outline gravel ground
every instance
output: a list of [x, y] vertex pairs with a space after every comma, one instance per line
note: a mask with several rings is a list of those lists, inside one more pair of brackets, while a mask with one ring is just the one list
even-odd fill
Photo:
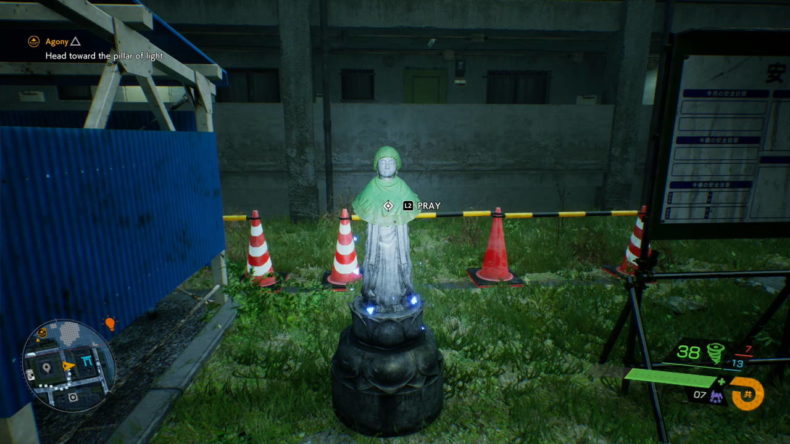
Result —
[[141, 316], [111, 341], [110, 346], [116, 363], [117, 375], [116, 385], [107, 399], [94, 410], [84, 413], [66, 413], [55, 411], [37, 401], [33, 403], [42, 444], [67, 443], [71, 444], [100, 443], [105, 442], [123, 420], [134, 408], [147, 392], [154, 379], [166, 370], [204, 325], [205, 304], [198, 308], [180, 328], [173, 329], [196, 305], [208, 291], [190, 290], [188, 294], [178, 290], [167, 296], [151, 311]]

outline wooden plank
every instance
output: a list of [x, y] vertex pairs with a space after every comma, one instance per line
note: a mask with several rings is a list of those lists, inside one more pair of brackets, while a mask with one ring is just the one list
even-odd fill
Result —
[[40, 3], [48, 8], [73, 22], [86, 27], [95, 32], [103, 38], [111, 41], [114, 34], [113, 17], [99, 9], [99, 8], [83, 0], [41, 0]]
[[[124, 35], [124, 44], [136, 50], [142, 50], [152, 54], [159, 54], [163, 57], [153, 60], [153, 67], [187, 85], [193, 86], [197, 85], [197, 78], [206, 78], [201, 74], [194, 71], [152, 43], [146, 38], [120, 21], [113, 22], [113, 17], [105, 13], [94, 5], [82, 0], [40, 0], [44, 5], [75, 22], [84, 26], [109, 41], [113, 42], [117, 33]], [[210, 84], [211, 93], [215, 93], [214, 85]], [[124, 47], [119, 47], [117, 51], [124, 51]]]
[[194, 90], [196, 102], [195, 107], [196, 126], [198, 131], [209, 132], [214, 132], [213, 119], [213, 93], [210, 87], [215, 86], [204, 78], [199, 80], [197, 86]]
[[105, 65], [95, 96], [94, 95], [88, 115], [84, 124], [84, 128], [88, 128], [103, 129], [106, 125], [120, 82], [121, 76], [120, 69], [116, 63], [109, 63]]
[[[211, 269], [214, 283], [223, 287], [228, 286], [228, 279], [226, 262], [225, 253], [224, 249], [220, 254], [213, 258], [211, 262]], [[220, 291], [220, 295], [223, 295], [224, 293]]]
[[213, 80], [222, 80], [222, 69], [219, 65], [215, 64], [187, 64], [186, 66], [195, 71], [201, 74], [207, 78]]
[[169, 115], [167, 108], [159, 95], [155, 84], [152, 77], [148, 76], [136, 76], [139, 83], [148, 102], [150, 108], [159, 124], [161, 130], [175, 131], [174, 125]]

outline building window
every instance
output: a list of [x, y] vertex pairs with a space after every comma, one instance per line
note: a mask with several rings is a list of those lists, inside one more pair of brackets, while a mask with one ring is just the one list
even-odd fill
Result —
[[58, 96], [60, 100], [92, 100], [91, 85], [57, 85]]
[[548, 80], [549, 76], [548, 72], [542, 71], [489, 71], [487, 77], [487, 103], [492, 104], [543, 104], [547, 103], [548, 91]]
[[217, 102], [280, 102], [280, 96], [279, 73], [277, 69], [227, 69], [229, 80], [229, 87], [217, 88]]
[[371, 101], [375, 100], [374, 93], [374, 70], [344, 69], [341, 72], [341, 79], [342, 101]]

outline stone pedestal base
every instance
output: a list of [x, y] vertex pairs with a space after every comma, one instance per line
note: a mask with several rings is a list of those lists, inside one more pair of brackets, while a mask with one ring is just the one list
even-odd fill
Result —
[[[339, 419], [350, 428], [367, 435], [386, 436], [402, 435], [418, 431], [432, 422], [440, 414], [443, 404], [443, 384], [442, 373], [443, 359], [438, 349], [432, 332], [425, 328], [418, 337], [393, 346], [375, 346], [363, 341], [348, 327], [342, 332], [337, 350], [332, 361], [332, 389], [334, 410]], [[412, 320], [417, 316], [413, 313], [406, 317]]]
[[422, 337], [424, 333], [423, 316], [423, 309], [421, 305], [407, 307], [397, 312], [368, 314], [365, 310], [361, 297], [357, 297], [350, 305], [352, 316], [352, 333], [356, 339], [368, 345], [387, 348], [398, 347], [407, 342], [411, 342]]

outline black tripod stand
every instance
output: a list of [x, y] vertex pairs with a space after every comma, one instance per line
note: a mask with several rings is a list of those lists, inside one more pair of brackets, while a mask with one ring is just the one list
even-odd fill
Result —
[[[598, 363], [602, 364], [606, 362], [630, 314], [631, 321], [626, 339], [626, 350], [623, 364], [627, 367], [633, 367], [635, 363], [634, 351], [637, 337], [639, 341], [643, 368], [650, 370], [659, 365], [651, 361], [640, 309], [643, 295], [647, 283], [660, 280], [691, 279], [777, 277], [785, 277], [785, 285], [740, 343], [741, 346], [751, 343], [755, 337], [769, 322], [790, 296], [790, 270], [778, 271], [693, 272], [681, 273], [653, 273], [653, 269], [657, 263], [658, 253], [654, 251], [648, 259], [643, 257], [636, 260], [638, 267], [633, 276], [621, 275], [624, 281], [624, 285], [629, 297], [618, 318], [603, 349]], [[772, 375], [782, 377], [784, 366], [790, 363], [790, 310], [789, 308], [779, 351], [780, 357], [751, 359], [745, 362], [750, 365], [778, 365]], [[669, 442], [655, 385], [652, 381], [649, 385], [649, 393], [657, 429], [658, 439], [663, 443]], [[624, 379], [621, 388], [623, 394], [627, 393], [630, 381]], [[650, 250], [643, 245], [643, 253]]]
[[[693, 272], [679, 273], [653, 273], [659, 255], [650, 253], [651, 239], [672, 239], [788, 238], [790, 221], [768, 222], [762, 219], [727, 219], [720, 221], [709, 219], [707, 212], [701, 217], [670, 217], [672, 194], [666, 191], [671, 189], [673, 149], [688, 133], [674, 127], [678, 114], [682, 114], [682, 101], [685, 93], [696, 80], [693, 73], [689, 75], [689, 83], [683, 83], [686, 78], [684, 68], [692, 56], [717, 54], [725, 55], [734, 54], [754, 56], [776, 55], [787, 56], [790, 45], [790, 33], [768, 31], [742, 32], [694, 30], [676, 34], [671, 33], [673, 0], [668, 0], [665, 9], [663, 45], [658, 75], [655, 106], [653, 112], [647, 156], [645, 164], [642, 201], [646, 209], [639, 213], [644, 218], [637, 269], [633, 276], [621, 274], [628, 298], [602, 351], [600, 363], [606, 362], [626, 322], [631, 320], [626, 340], [625, 366], [634, 366], [637, 340], [641, 351], [641, 367], [650, 370], [663, 365], [651, 361], [640, 308], [644, 292], [648, 283], [662, 280], [779, 277], [785, 277], [784, 287], [738, 345], [750, 345], [755, 337], [777, 313], [790, 296], [790, 270], [772, 271]], [[746, 365], [777, 365], [773, 375], [782, 375], [784, 366], [790, 363], [790, 310], [788, 310], [781, 341], [778, 357], [743, 360]], [[668, 438], [655, 385], [651, 381], [649, 390], [659, 441], [666, 443]], [[686, 192], [688, 196], [699, 196], [699, 189], [708, 189], [705, 172], [690, 174], [679, 174], [677, 184], [687, 180], [698, 185], [697, 191]], [[623, 380], [622, 390], [627, 393], [629, 381]], [[707, 203], [711, 202], [713, 191], [708, 191]]]
[[[631, 368], [634, 364], [634, 351], [636, 339], [638, 338], [642, 357], [642, 363], [645, 369], [652, 370], [653, 368], [640, 310], [643, 294], [648, 282], [652, 282], [653, 273], [652, 271], [657, 262], [658, 252], [653, 252], [652, 256], [645, 258], [640, 258], [636, 260], [638, 267], [633, 276], [622, 275], [625, 289], [628, 294], [628, 299], [619, 316], [613, 328], [605, 345], [599, 361], [602, 364], [606, 362], [630, 314], [631, 321], [626, 342], [626, 353], [624, 359], [624, 365]], [[669, 443], [657, 392], [654, 382], [648, 383], [649, 393], [657, 429], [659, 440], [663, 443]], [[630, 381], [624, 379], [621, 388], [623, 394], [627, 393]]]

